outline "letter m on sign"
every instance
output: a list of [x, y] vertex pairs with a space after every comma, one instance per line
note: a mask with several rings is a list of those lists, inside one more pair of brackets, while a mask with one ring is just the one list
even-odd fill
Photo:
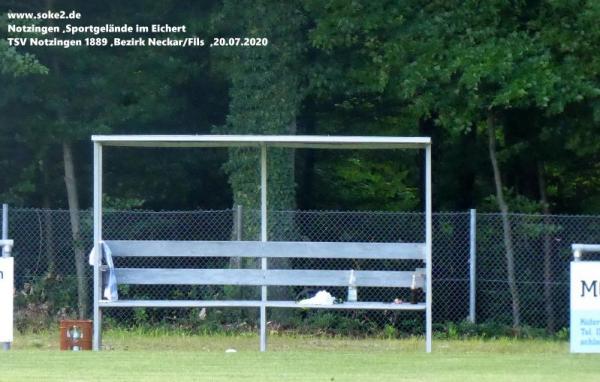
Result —
[[597, 292], [597, 280], [593, 281], [589, 287], [587, 284], [584, 280], [581, 280], [581, 297], [584, 297], [586, 292], [593, 292], [593, 297], [598, 297]]

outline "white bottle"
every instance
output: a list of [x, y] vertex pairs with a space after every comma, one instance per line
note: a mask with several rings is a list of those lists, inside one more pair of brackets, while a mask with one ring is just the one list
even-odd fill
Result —
[[349, 285], [348, 289], [347, 302], [356, 302], [357, 300], [357, 296], [356, 277], [354, 271], [355, 270], [351, 270], [349, 280]]

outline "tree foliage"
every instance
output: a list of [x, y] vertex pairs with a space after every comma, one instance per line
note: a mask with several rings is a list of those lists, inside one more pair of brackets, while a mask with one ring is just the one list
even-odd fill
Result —
[[[491, 207], [496, 194], [487, 151], [487, 121], [493, 116], [498, 161], [506, 200], [513, 210], [542, 211], [537, 169], [543, 169], [547, 203], [553, 212], [600, 212], [598, 142], [600, 109], [598, 78], [600, 33], [596, 25], [600, 11], [599, 2], [587, 0], [511, 1], [357, 2], [334, 0], [277, 3], [219, 1], [150, 3], [137, 1], [101, 7], [72, 0], [55, 0], [54, 6], [80, 8], [89, 22], [164, 22], [185, 24], [197, 35], [225, 37], [268, 37], [269, 46], [187, 50], [131, 49], [17, 49], [0, 42], [2, 142], [0, 168], [13, 179], [0, 187], [2, 198], [16, 204], [64, 206], [66, 201], [56, 149], [65, 140], [73, 142], [83, 206], [89, 205], [90, 133], [228, 133], [276, 134], [287, 133], [389, 135], [431, 135], [434, 140], [434, 170], [437, 208]], [[375, 208], [379, 199], [383, 208], [415, 208], [419, 202], [420, 160], [397, 153], [386, 157], [365, 152], [337, 155], [272, 152], [270, 156], [270, 205], [276, 209], [294, 208], [298, 200], [304, 208]], [[125, 176], [114, 170], [113, 196], [144, 200], [143, 208], [188, 208], [239, 204], [253, 208], [258, 202], [257, 155], [241, 150], [231, 150], [223, 173], [218, 164], [225, 158], [218, 152], [199, 157], [191, 153], [161, 155], [150, 165], [134, 152], [116, 153], [108, 167], [136, 174]], [[13, 10], [43, 8], [43, 2], [26, 5], [9, 2]], [[168, 183], [161, 175], [167, 171], [178, 180]], [[380, 179], [378, 172], [391, 175]], [[333, 202], [340, 195], [343, 203]]]
[[[475, 134], [482, 132], [490, 115], [494, 115], [501, 128], [495, 131], [502, 146], [500, 154], [502, 162], [525, 162], [548, 148], [547, 143], [553, 140], [551, 151], [561, 150], [562, 157], [579, 156], [583, 152], [597, 152], [597, 140], [589, 139], [598, 133], [598, 119], [592, 116], [598, 114], [598, 53], [594, 46], [598, 46], [598, 29], [593, 25], [600, 12], [595, 1], [517, 2], [429, 2], [426, 6], [419, 2], [377, 2], [366, 5], [354, 2], [348, 8], [340, 0], [325, 2], [309, 2], [307, 7], [316, 25], [310, 32], [312, 45], [320, 50], [325, 58], [322, 66], [316, 68], [312, 84], [317, 94], [336, 94], [347, 99], [355, 97], [377, 97], [402, 105], [400, 113], [412, 121], [431, 122], [448, 133], [432, 133], [453, 140], [461, 139], [459, 135], [475, 130]], [[583, 128], [572, 110], [584, 111], [588, 125]], [[598, 178], [597, 168], [587, 165], [594, 179]], [[326, 64], [343, 56], [341, 65]], [[523, 123], [517, 117], [536, 115]]]
[[[297, 120], [303, 96], [305, 38], [303, 32], [304, 19], [297, 2], [285, 2], [274, 4], [268, 1], [250, 2], [225, 1], [222, 10], [215, 16], [215, 29], [221, 33], [252, 37], [269, 36], [269, 45], [265, 47], [231, 47], [219, 58], [227, 63], [226, 72], [231, 82], [229, 92], [230, 100], [226, 125], [218, 130], [231, 134], [296, 134]], [[260, 201], [259, 154], [257, 149], [230, 149], [228, 162], [225, 167], [233, 192], [234, 203], [257, 210]], [[294, 152], [289, 150], [271, 149], [268, 153], [269, 190], [267, 199], [271, 210], [294, 209], [296, 205], [295, 195]], [[252, 232], [246, 234], [253, 236], [257, 234], [256, 230], [248, 227]]]

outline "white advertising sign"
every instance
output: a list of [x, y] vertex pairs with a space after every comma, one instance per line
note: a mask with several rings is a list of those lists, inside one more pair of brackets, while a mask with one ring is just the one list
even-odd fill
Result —
[[570, 327], [570, 346], [571, 352], [582, 353], [600, 353], [600, 262], [592, 261], [571, 262], [570, 305], [571, 312]]
[[0, 258], [0, 342], [13, 342], [13, 293], [14, 283], [13, 279], [14, 267], [14, 258], [10, 257], [3, 258]]

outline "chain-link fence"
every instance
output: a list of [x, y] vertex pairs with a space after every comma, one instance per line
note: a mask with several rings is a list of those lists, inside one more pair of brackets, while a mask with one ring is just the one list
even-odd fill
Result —
[[[504, 230], [501, 214], [476, 214], [475, 225], [469, 212], [449, 212], [433, 214], [433, 323], [459, 322], [465, 320], [474, 309], [476, 321], [512, 325], [516, 320], [523, 325], [555, 331], [568, 325], [570, 243], [600, 243], [600, 216], [533, 215], [509, 214], [509, 219], [515, 268], [512, 283], [508, 270]], [[65, 210], [15, 209], [9, 211], [9, 237], [15, 240], [16, 325], [21, 329], [46, 325], [64, 316], [91, 315], [91, 268], [87, 263], [87, 254], [92, 246], [92, 212], [83, 210], [75, 217]], [[269, 215], [269, 240], [293, 241], [424, 242], [424, 217], [421, 213], [309, 211], [271, 211]], [[258, 240], [259, 211], [234, 209], [213, 211], [106, 211], [103, 220], [104, 239], [141, 240]], [[294, 330], [316, 327], [350, 333], [369, 333], [392, 328], [422, 333], [423, 314], [403, 312], [309, 312], [297, 310], [277, 310], [270, 315], [271, 325]], [[106, 309], [105, 316], [107, 325], [124, 326], [147, 325], [164, 325], [203, 330], [225, 328], [250, 329], [256, 325], [256, 312], [246, 309]], [[258, 296], [258, 288], [218, 286], [144, 286], [120, 286], [119, 293], [122, 298], [175, 299], [242, 299]], [[393, 270], [414, 269], [418, 263], [390, 260], [291, 259], [268, 265], [275, 268]], [[116, 266], [184, 268], [260, 267], [255, 260], [222, 258], [119, 258]], [[365, 301], [392, 301], [396, 298], [408, 299], [407, 290], [387, 288], [361, 288], [358, 299]], [[285, 294], [287, 298], [298, 299], [315, 292], [317, 288], [272, 289], [270, 297]], [[476, 258], [475, 281], [470, 278], [470, 255]], [[327, 288], [335, 296], [345, 297], [345, 288]], [[72, 222], [79, 220], [79, 231], [73, 233]], [[474, 282], [474, 300], [470, 299], [470, 282]], [[475, 249], [469, 245], [474, 233], [477, 239]]]

